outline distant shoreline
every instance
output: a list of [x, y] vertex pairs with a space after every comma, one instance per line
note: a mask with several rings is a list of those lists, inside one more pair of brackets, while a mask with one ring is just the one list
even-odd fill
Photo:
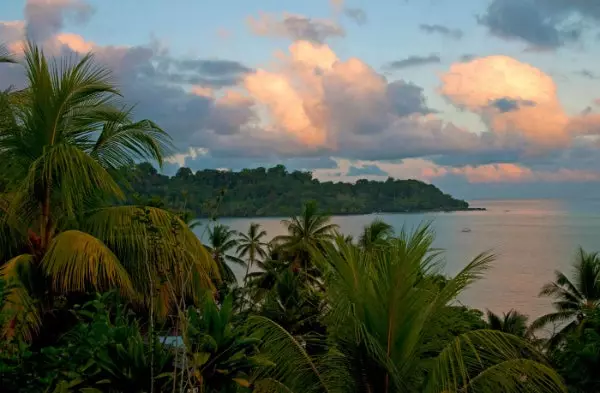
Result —
[[[482, 207], [457, 209], [435, 209], [415, 210], [393, 211], [386, 211], [366, 213], [368, 212], [360, 213], [336, 213], [324, 212], [334, 217], [337, 216], [360, 216], [373, 215], [398, 214], [413, 214], [436, 213], [472, 212], [479, 211], [487, 211], [487, 208]], [[215, 219], [239, 219], [262, 218], [283, 218], [290, 217], [287, 215], [275, 214], [271, 215], [268, 214], [264, 215], [240, 215], [234, 216], [230, 215], [224, 216], [218, 215]], [[197, 219], [206, 219], [211, 218], [208, 216], [198, 216]]]

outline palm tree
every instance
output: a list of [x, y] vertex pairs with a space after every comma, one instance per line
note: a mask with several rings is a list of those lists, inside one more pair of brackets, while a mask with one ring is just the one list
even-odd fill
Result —
[[247, 258], [246, 271], [244, 278], [244, 285], [246, 285], [249, 272], [251, 268], [258, 260], [258, 258], [262, 259], [266, 258], [267, 254], [265, 248], [268, 244], [261, 240], [267, 235], [266, 231], [261, 229], [260, 224], [256, 223], [251, 223], [246, 234], [240, 232], [240, 239], [238, 240], [239, 244], [237, 250], [238, 256], [241, 258]]
[[[251, 327], [262, 333], [262, 349], [276, 365], [270, 376], [262, 380], [258, 390], [285, 386], [285, 391], [342, 392], [511, 392], [565, 392], [559, 375], [544, 362], [544, 357], [522, 338], [496, 330], [472, 330], [458, 336], [448, 335], [448, 343], [430, 343], [431, 330], [439, 327], [444, 311], [466, 287], [481, 276], [494, 258], [485, 253], [476, 258], [442, 288], [422, 278], [423, 274], [439, 273], [440, 267], [436, 252], [431, 249], [432, 235], [425, 226], [411, 235], [402, 233], [380, 252], [374, 253], [340, 240], [335, 244], [325, 244], [322, 251], [316, 251], [312, 256], [322, 272], [328, 312], [324, 317], [326, 332], [321, 344], [326, 351], [315, 356], [306, 351], [306, 345], [272, 320], [259, 316], [250, 317]], [[437, 346], [443, 349], [432, 352]]]
[[379, 219], [376, 219], [368, 225], [364, 227], [363, 233], [361, 235], [359, 239], [359, 245], [366, 249], [371, 249], [374, 247], [380, 246], [386, 243], [387, 240], [393, 235], [394, 231], [392, 226]]
[[564, 340], [567, 334], [573, 331], [585, 321], [588, 315], [598, 309], [600, 302], [600, 256], [597, 252], [589, 253], [580, 248], [577, 253], [573, 266], [574, 272], [571, 280], [563, 272], [555, 271], [555, 281], [547, 284], [542, 289], [539, 296], [554, 297], [553, 305], [556, 311], [542, 316], [534, 321], [531, 326], [533, 330], [541, 328], [549, 324], [563, 324], [562, 328], [548, 341], [549, 347], [554, 347]]
[[191, 378], [189, 387], [204, 392], [238, 392], [240, 387], [249, 387], [254, 376], [253, 372], [259, 364], [264, 364], [269, 361], [261, 357], [258, 352], [258, 339], [249, 335], [243, 324], [235, 318], [233, 297], [229, 295], [223, 299], [222, 305], [218, 305], [211, 296], [207, 296], [199, 312], [194, 308], [187, 309], [187, 326], [183, 336], [186, 349], [186, 360], [187, 370], [182, 370], [181, 378], [186, 378], [189, 372]]
[[221, 276], [224, 282], [231, 284], [237, 281], [235, 275], [228, 263], [234, 263], [244, 267], [246, 266], [245, 262], [231, 253], [233, 251], [238, 247], [237, 232], [222, 224], [215, 224], [213, 228], [209, 230], [209, 234], [208, 249], [219, 268]]
[[488, 309], [486, 314], [487, 318], [487, 323], [490, 329], [496, 330], [515, 335], [524, 338], [528, 336], [527, 316], [522, 314], [515, 310], [511, 310], [507, 313], [505, 313], [501, 316], [496, 314], [489, 310]]
[[271, 242], [267, 246], [266, 255], [265, 259], [256, 261], [256, 264], [259, 268], [259, 270], [248, 274], [248, 278], [247, 285], [252, 298], [256, 302], [260, 302], [275, 286], [281, 275], [285, 273], [286, 270], [289, 270], [289, 265], [283, 257], [280, 248]]
[[193, 213], [188, 210], [186, 210], [179, 213], [179, 216], [183, 222], [185, 222], [188, 227], [192, 230], [193, 230], [202, 226], [202, 222], [193, 215]]
[[[49, 62], [40, 48], [30, 44], [25, 49], [23, 66], [28, 79], [28, 86], [22, 91], [8, 93], [7, 121], [0, 125], [0, 162], [5, 163], [4, 172], [6, 185], [0, 197], [0, 277], [12, 287], [6, 306], [18, 311], [35, 300], [41, 311], [51, 309], [55, 296], [67, 293], [100, 290], [116, 287], [136, 301], [148, 305], [149, 299], [159, 298], [162, 312], [166, 313], [175, 300], [174, 290], [193, 295], [201, 288], [212, 287], [212, 280], [218, 278], [218, 272], [212, 260], [195, 235], [174, 215], [161, 209], [136, 206], [111, 207], [109, 203], [123, 198], [123, 194], [114, 177], [118, 167], [140, 160], [151, 160], [161, 165], [163, 158], [171, 149], [170, 136], [149, 120], [131, 121], [131, 111], [118, 104], [119, 91], [111, 82], [109, 70], [95, 64], [91, 53], [75, 61]], [[152, 290], [152, 282], [164, 283]], [[185, 283], [179, 279], [180, 275], [188, 277]]]
[[283, 220], [282, 223], [289, 234], [277, 236], [272, 241], [281, 246], [283, 250], [291, 255], [293, 264], [297, 268], [302, 267], [307, 269], [309, 262], [311, 249], [320, 247], [322, 243], [331, 241], [335, 238], [336, 234], [337, 225], [331, 223], [331, 216], [320, 213], [315, 202], [311, 201], [306, 203], [300, 216], [295, 216], [288, 220]]

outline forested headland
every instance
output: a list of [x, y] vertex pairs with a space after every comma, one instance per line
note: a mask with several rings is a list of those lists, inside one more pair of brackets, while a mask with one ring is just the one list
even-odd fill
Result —
[[469, 204], [444, 193], [433, 185], [416, 180], [401, 180], [389, 178], [385, 181], [358, 180], [355, 184], [340, 182], [321, 182], [306, 171], [288, 171], [283, 165], [267, 168], [245, 169], [239, 172], [208, 169], [194, 172], [188, 168], [182, 166], [173, 177], [160, 174], [151, 164], [143, 163], [124, 171], [129, 183], [129, 202], [161, 203], [171, 209], [181, 211], [187, 210], [197, 217], [215, 216], [230, 217], [290, 216], [300, 213], [302, 205], [308, 201], [315, 201], [322, 210], [334, 215], [351, 214], [370, 214], [376, 212], [395, 212], [456, 211], [469, 209]]

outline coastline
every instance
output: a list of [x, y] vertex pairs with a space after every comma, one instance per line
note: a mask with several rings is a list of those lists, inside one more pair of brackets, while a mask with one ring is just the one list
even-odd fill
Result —
[[[483, 207], [477, 207], [475, 208], [470, 207], [466, 208], [438, 209], [426, 209], [404, 210], [390, 211], [368, 212], [358, 212], [346, 213], [340, 212], [338, 213], [324, 212], [333, 216], [356, 216], [369, 215], [392, 214], [412, 214], [435, 213], [473, 212], [482, 211], [487, 211], [487, 208]], [[218, 215], [215, 219], [240, 219], [242, 218], [246, 219], [251, 218], [283, 218], [288, 217], [291, 215], [283, 214], [266, 214], [262, 215], [254, 214], [252, 215]], [[202, 215], [195, 217], [199, 219], [210, 219], [210, 216]]]

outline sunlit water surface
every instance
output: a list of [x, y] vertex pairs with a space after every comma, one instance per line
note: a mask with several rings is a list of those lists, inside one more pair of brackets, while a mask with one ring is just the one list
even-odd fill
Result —
[[[534, 318], [550, 310], [550, 300], [537, 297], [541, 285], [553, 279], [553, 272], [557, 269], [570, 273], [571, 265], [576, 249], [580, 246], [589, 251], [600, 249], [598, 242], [600, 235], [600, 201], [524, 200], [472, 201], [471, 207], [485, 207], [488, 211], [468, 212], [412, 214], [388, 214], [333, 217], [333, 222], [339, 225], [342, 232], [356, 236], [360, 234], [362, 228], [376, 218], [381, 218], [398, 230], [403, 227], [413, 228], [424, 222], [431, 222], [436, 234], [435, 247], [444, 249], [445, 273], [452, 275], [461, 269], [473, 258], [483, 251], [491, 250], [497, 255], [497, 259], [484, 279], [471, 286], [460, 298], [463, 303], [483, 310], [487, 308], [497, 312], [504, 312], [514, 308]], [[246, 231], [251, 221], [260, 223], [268, 233], [269, 238], [285, 233], [280, 218], [255, 218], [251, 219], [222, 219], [218, 221], [240, 231]], [[205, 230], [199, 227], [196, 232], [201, 238], [205, 238]], [[238, 268], [235, 273], [241, 276], [243, 272]], [[471, 232], [463, 232], [466, 227]]]

